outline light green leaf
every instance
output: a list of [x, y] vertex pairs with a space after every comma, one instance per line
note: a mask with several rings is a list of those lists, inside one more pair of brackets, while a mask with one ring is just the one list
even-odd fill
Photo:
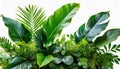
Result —
[[34, 36], [35, 32], [39, 29], [40, 29], [40, 28], [43, 23], [45, 19], [45, 14], [42, 8], [39, 8], [33, 5], [29, 5], [29, 6], [24, 9], [24, 8], [19, 7], [19, 11], [18, 9], [19, 13], [20, 14], [17, 14], [19, 18], [17, 20], [21, 23], [30, 31], [33, 36]]
[[43, 53], [38, 53], [37, 56], [37, 63], [40, 67], [45, 57]]
[[43, 27], [46, 33], [47, 39], [47, 43], [45, 44], [52, 42], [57, 35], [59, 35], [64, 27], [69, 26], [67, 25], [71, 22], [72, 18], [75, 14], [79, 8], [80, 5], [76, 3], [71, 3], [73, 4], [67, 4], [63, 6], [54, 12], [54, 14], [50, 16], [47, 20], [43, 25]]
[[86, 25], [83, 24], [82, 27], [81, 25], [77, 32], [74, 33], [75, 41], [78, 43], [79, 42], [84, 38], [90, 41], [96, 36], [100, 34], [100, 32], [104, 30], [108, 24], [110, 22], [107, 20], [109, 17], [109, 12], [101, 12], [99, 13], [94, 15], [90, 17]]
[[37, 56], [37, 63], [39, 66], [40, 67], [46, 66], [48, 64], [52, 61], [53, 61], [54, 57], [51, 55], [46, 56], [42, 53], [38, 53]]
[[120, 36], [120, 29], [111, 29], [107, 31], [107, 33], [106, 31], [104, 35], [97, 38], [96, 37], [95, 44], [97, 46], [103, 46], [108, 44], [117, 39], [118, 36]]
[[40, 67], [42, 67], [48, 64], [52, 61], [53, 61], [54, 57], [51, 55], [47, 55], [49, 56], [45, 56], [45, 58]]
[[25, 28], [22, 24], [14, 20], [3, 16], [3, 20], [6, 26], [7, 26], [9, 30], [9, 34], [10, 38], [14, 41], [26, 41], [27, 42], [31, 40], [31, 36], [30, 32], [26, 29]]

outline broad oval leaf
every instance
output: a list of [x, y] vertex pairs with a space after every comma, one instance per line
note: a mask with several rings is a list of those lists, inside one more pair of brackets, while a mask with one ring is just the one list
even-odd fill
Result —
[[49, 56], [45, 56], [45, 58], [40, 67], [42, 67], [48, 64], [55, 59], [54, 58], [52, 55], [47, 55]]
[[45, 56], [43, 53], [38, 53], [37, 56], [37, 63], [39, 66], [40, 67], [46, 66], [48, 64], [55, 59], [54, 58], [52, 55]]
[[58, 64], [62, 62], [62, 58], [56, 57], [55, 56], [54, 61], [57, 65]]
[[76, 42], [82, 41], [81, 40], [84, 38], [90, 41], [96, 36], [100, 34], [100, 32], [104, 30], [107, 26], [109, 22], [107, 19], [109, 18], [109, 12], [101, 12], [97, 14], [90, 17], [86, 25], [84, 25], [86, 26], [82, 25], [77, 32], [76, 31], [74, 35]]
[[63, 28], [65, 27], [71, 22], [72, 18], [75, 14], [79, 8], [79, 4], [75, 3], [71, 3], [73, 4], [67, 4], [63, 6], [54, 12], [54, 14], [49, 17], [43, 25], [43, 27], [45, 30], [47, 38], [47, 42], [49, 43], [53, 41], [56, 36], [60, 34]]
[[73, 57], [71, 56], [67, 56], [63, 57], [62, 61], [67, 65], [71, 65], [74, 61]]
[[14, 20], [3, 16], [3, 20], [6, 26], [7, 26], [9, 30], [9, 34], [10, 38], [14, 41], [26, 41], [27, 42], [31, 40], [31, 36], [30, 32], [26, 29], [25, 28], [23, 25], [18, 22]]
[[29, 69], [33, 66], [32, 65], [29, 61], [24, 60], [22, 57], [16, 57], [14, 58], [13, 58], [11, 62], [8, 64], [7, 69]]
[[112, 29], [108, 30], [108, 31], [104, 33], [104, 35], [97, 38], [96, 37], [95, 44], [97, 46], [103, 46], [109, 44], [113, 41], [117, 39], [118, 36], [120, 36], [120, 29]]

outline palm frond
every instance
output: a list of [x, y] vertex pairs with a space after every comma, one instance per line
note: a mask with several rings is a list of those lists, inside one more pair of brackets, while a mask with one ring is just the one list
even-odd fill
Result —
[[13, 48], [13, 46], [11, 42], [6, 38], [4, 37], [0, 37], [0, 47], [4, 49], [6, 52], [10, 52]]
[[45, 14], [42, 8], [39, 8], [33, 5], [29, 5], [28, 7], [24, 8], [19, 7], [18, 13], [19, 11], [18, 15], [17, 13], [18, 17], [17, 20], [25, 26], [27, 30], [28, 29], [31, 33], [33, 36], [34, 34], [41, 26], [45, 19]]

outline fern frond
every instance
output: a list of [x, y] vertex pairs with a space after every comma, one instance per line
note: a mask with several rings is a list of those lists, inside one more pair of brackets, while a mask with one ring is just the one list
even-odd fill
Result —
[[40, 28], [42, 24], [45, 20], [45, 14], [42, 8], [39, 8], [33, 5], [29, 5], [28, 7], [24, 8], [19, 7], [18, 13], [19, 11], [18, 15], [17, 13], [18, 17], [17, 20], [25, 26], [27, 30], [28, 29], [31, 33], [33, 36], [35, 32]]
[[6, 52], [10, 52], [13, 48], [12, 44], [8, 39], [4, 37], [0, 37], [0, 47], [2, 47]]

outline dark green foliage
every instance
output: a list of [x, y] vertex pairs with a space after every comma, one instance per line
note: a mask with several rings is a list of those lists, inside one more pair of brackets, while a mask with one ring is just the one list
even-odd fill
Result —
[[23, 25], [18, 22], [14, 20], [3, 16], [3, 20], [6, 26], [8, 27], [9, 31], [9, 35], [12, 40], [16, 42], [17, 41], [26, 41], [27, 42], [31, 40], [31, 36], [30, 32], [26, 29], [25, 28]]

